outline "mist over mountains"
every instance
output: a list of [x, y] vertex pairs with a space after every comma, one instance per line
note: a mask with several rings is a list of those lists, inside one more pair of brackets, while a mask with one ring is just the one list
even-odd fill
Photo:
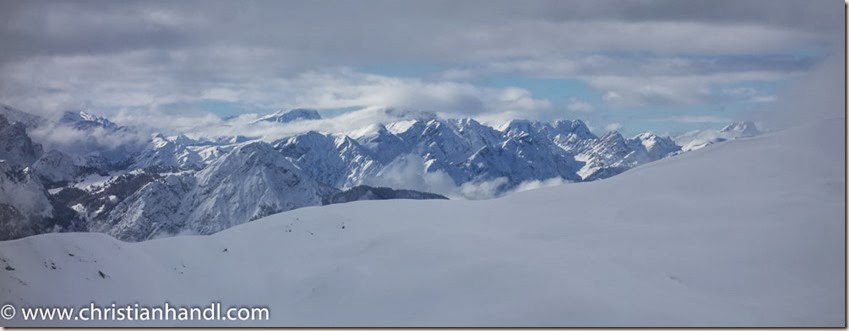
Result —
[[[57, 121], [47, 120], [5, 105], [0, 116], [4, 178], [0, 186], [7, 194], [0, 200], [3, 216], [0, 222], [6, 240], [46, 232], [79, 231], [105, 232], [121, 240], [138, 241], [180, 234], [209, 234], [272, 214], [303, 207], [368, 199], [483, 199], [538, 187], [597, 180], [613, 176], [636, 166], [726, 140], [758, 134], [753, 123], [734, 123], [719, 131], [694, 131], [676, 139], [647, 132], [628, 138], [615, 131], [596, 136], [581, 120], [532, 121], [515, 119], [494, 128], [470, 118], [448, 119], [426, 114], [386, 110], [396, 115], [397, 121], [372, 124], [353, 131], [335, 132], [308, 131], [278, 138], [237, 136], [196, 137], [145, 133], [86, 112], [67, 112]], [[257, 125], [298, 125], [322, 119], [318, 112], [306, 108], [272, 113], [253, 122]]]

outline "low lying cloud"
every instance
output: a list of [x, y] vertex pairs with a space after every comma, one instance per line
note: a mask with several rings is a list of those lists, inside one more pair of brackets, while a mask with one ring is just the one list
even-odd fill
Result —
[[121, 109], [113, 116], [109, 116], [110, 120], [124, 126], [129, 126], [147, 133], [163, 133], [168, 134], [191, 133], [204, 128], [211, 128], [225, 122], [221, 117], [202, 110], [182, 109], [178, 112], [171, 112], [154, 107], [140, 109]]
[[426, 171], [424, 166], [425, 160], [419, 156], [411, 153], [410, 155], [400, 156], [382, 170], [378, 176], [371, 176], [368, 181], [361, 183], [366, 185], [391, 187], [397, 189], [407, 189], [440, 194], [448, 196], [450, 198], [458, 198], [457, 194], [459, 190], [450, 176], [440, 171], [436, 171], [430, 172]]
[[99, 127], [83, 131], [64, 125], [47, 125], [38, 127], [28, 132], [33, 140], [43, 145], [45, 151], [52, 150], [57, 150], [70, 155], [84, 157], [91, 155], [103, 156], [112, 161], [121, 160], [129, 154], [139, 150], [149, 141], [150, 136], [142, 132], [130, 131], [116, 132]]
[[560, 185], [569, 182], [561, 178], [553, 178], [545, 180], [534, 180], [523, 182], [509, 190], [505, 187], [509, 180], [505, 177], [467, 182], [457, 186], [449, 175], [441, 171], [426, 171], [424, 165], [426, 161], [419, 156], [413, 154], [400, 157], [382, 171], [379, 176], [375, 176], [362, 184], [376, 186], [385, 186], [400, 189], [409, 189], [440, 194], [444, 195], [452, 199], [464, 199], [471, 200], [492, 199], [512, 193]]
[[569, 183], [567, 180], [557, 177], [544, 180], [537, 180], [522, 182], [515, 188], [510, 192], [519, 192], [531, 190], [548, 187], [552, 187], [561, 185]]
[[467, 182], [462, 185], [455, 191], [454, 195], [462, 198], [472, 200], [491, 199], [502, 195], [503, 187], [510, 180], [504, 176], [487, 181]]

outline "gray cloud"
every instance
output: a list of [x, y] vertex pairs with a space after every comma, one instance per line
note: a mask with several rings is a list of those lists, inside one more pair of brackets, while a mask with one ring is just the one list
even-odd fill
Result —
[[[784, 79], [813, 65], [811, 57], [768, 54], [828, 48], [842, 33], [842, 5], [826, 1], [469, 1], [404, 1], [374, 0], [366, 1], [0, 1], [0, 100], [23, 108], [53, 113], [69, 108], [108, 108], [116, 111], [207, 99], [236, 101], [267, 109], [285, 106], [406, 106], [412, 104], [430, 108], [442, 107], [460, 113], [545, 111], [550, 103], [517, 90], [498, 91], [474, 86], [479, 75], [503, 72], [532, 76], [578, 77], [625, 103], [693, 103], [711, 99], [702, 91], [713, 84], [731, 82], [737, 79]], [[420, 64], [434, 64], [450, 68], [439, 82], [404, 80], [347, 71], [351, 67]], [[645, 86], [635, 88], [636, 77], [644, 77]]]
[[[480, 53], [499, 53], [511, 47], [501, 39], [512, 39], [519, 53], [522, 46], [551, 44], [561, 50], [571, 48], [559, 43], [582, 41], [577, 47], [585, 47], [597, 40], [607, 49], [624, 47], [641, 49], [653, 44], [647, 39], [627, 40], [638, 34], [664, 38], [656, 42], [663, 45], [671, 36], [687, 36], [688, 43], [668, 45], [669, 49], [685, 50], [701, 43], [739, 46], [746, 50], [767, 46], [773, 42], [807, 42], [819, 40], [823, 32], [834, 33], [842, 24], [841, 5], [823, 1], [709, 1], [705, 0], [687, 1], [413, 1], [372, 0], [365, 2], [335, 1], [296, 2], [280, 1], [93, 1], [22, 2], [5, 1], [1, 4], [3, 40], [13, 41], [7, 51], [31, 54], [95, 54], [100, 52], [150, 48], [176, 49], [201, 45], [212, 46], [268, 47], [290, 52], [294, 55], [319, 55], [319, 60], [335, 61], [353, 56], [355, 61], [376, 62], [394, 59], [432, 59], [440, 56], [449, 61], [463, 55], [455, 49], [440, 49], [439, 46], [457, 46]], [[744, 45], [736, 43], [757, 35], [770, 36]], [[700, 35], [689, 34], [700, 30], [721, 32]], [[594, 31], [589, 35], [582, 33], [585, 29]], [[721, 33], [727, 31], [738, 31], [734, 34]], [[614, 33], [622, 39], [611, 38]]]
[[[825, 60], [803, 76], [779, 92], [774, 101], [769, 107], [762, 107], [748, 115], [752, 118], [771, 129], [783, 129], [814, 121], [833, 120], [844, 122], [846, 114], [846, 90], [845, 77], [846, 67], [844, 54], [835, 54]], [[840, 42], [834, 48], [842, 48], [846, 45]]]

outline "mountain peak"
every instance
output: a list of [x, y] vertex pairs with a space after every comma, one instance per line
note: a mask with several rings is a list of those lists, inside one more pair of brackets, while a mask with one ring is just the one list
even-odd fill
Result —
[[667, 136], [660, 136], [648, 131], [631, 138], [631, 141], [634, 141], [640, 144], [653, 159], [658, 159], [680, 151], [682, 149], [673, 140], [673, 139]]
[[3, 115], [10, 122], [19, 122], [28, 128], [32, 128], [44, 123], [45, 119], [37, 115], [25, 112], [4, 104], [0, 104], [0, 115]]
[[30, 165], [41, 156], [43, 151], [41, 145], [32, 141], [27, 134], [24, 124], [19, 122], [11, 123], [0, 113], [0, 160], [5, 160], [17, 166], [25, 167]]
[[380, 123], [374, 123], [361, 128], [345, 133], [344, 134], [354, 139], [368, 138], [372, 138], [388, 134], [390, 134], [386, 126]]
[[254, 121], [254, 123], [263, 122], [290, 123], [291, 122], [306, 120], [316, 120], [321, 119], [320, 115], [315, 109], [297, 108], [296, 109], [286, 110], [281, 110], [266, 116], [260, 118]]
[[720, 132], [734, 132], [738, 134], [737, 137], [749, 137], [754, 136], [760, 133], [760, 131], [754, 123], [750, 121], [744, 121], [740, 122], [735, 122], [728, 125], [721, 129]]
[[538, 122], [533, 122], [529, 120], [523, 119], [513, 119], [500, 126], [498, 129], [500, 131], [506, 133], [518, 131], [529, 133], [533, 131], [533, 126]]
[[59, 123], [72, 125], [78, 129], [86, 129], [94, 127], [101, 127], [107, 129], [119, 129], [118, 125], [104, 117], [94, 115], [84, 111], [73, 112], [75, 111], [66, 111], [60, 119]]
[[80, 111], [79, 113], [79, 117], [86, 121], [97, 121], [102, 118], [90, 113], [88, 113], [84, 111]]
[[192, 145], [197, 144], [200, 142], [197, 140], [193, 139], [189, 137], [184, 134], [177, 134], [179, 135], [173, 137], [169, 137], [170, 139], [171, 140], [178, 144], [183, 145]]
[[753, 122], [747, 121], [745, 122], [735, 122], [725, 126], [720, 130], [699, 130], [686, 133], [675, 138], [675, 142], [682, 147], [682, 151], [688, 151], [700, 149], [712, 144], [724, 141], [755, 136], [761, 133]]
[[608, 131], [605, 135], [600, 138], [602, 141], [613, 140], [620, 140], [624, 141], [624, 137], [617, 130]]

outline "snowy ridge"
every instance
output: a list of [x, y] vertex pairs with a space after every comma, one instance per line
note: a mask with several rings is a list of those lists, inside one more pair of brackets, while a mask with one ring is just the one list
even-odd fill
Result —
[[[506, 191], [526, 181], [556, 178], [572, 181], [592, 180], [607, 177], [635, 166], [675, 154], [681, 149], [672, 140], [647, 133], [631, 139], [628, 144], [608, 139], [600, 139], [591, 133], [583, 122], [563, 120], [548, 123], [523, 120], [513, 120], [496, 129], [482, 124], [472, 119], [440, 119], [402, 120], [388, 125], [376, 124], [338, 135], [325, 135], [310, 133], [281, 141], [275, 146], [294, 158], [303, 169], [315, 169], [314, 178], [332, 178], [327, 183], [337, 187], [348, 187], [371, 182], [389, 172], [396, 171], [398, 166], [421, 168], [424, 174], [444, 174], [456, 185], [488, 181], [503, 180], [499, 192]], [[329, 157], [305, 157], [305, 150]], [[329, 142], [347, 138], [353, 141], [343, 144]], [[333, 167], [326, 167], [326, 160], [332, 160]], [[335, 154], [348, 156], [340, 159]]]
[[112, 122], [104, 117], [97, 116], [84, 111], [74, 112], [65, 112], [59, 121], [60, 124], [70, 125], [79, 130], [85, 130], [99, 127], [108, 130], [122, 130], [123, 128]]
[[18, 122], [23, 124], [26, 128], [31, 129], [43, 124], [47, 121], [43, 118], [33, 114], [27, 113], [12, 107], [4, 104], [0, 104], [0, 115], [6, 118], [8, 122], [13, 123]]
[[690, 151], [700, 149], [712, 144], [734, 139], [741, 138], [752, 137], [760, 134], [760, 131], [753, 122], [748, 121], [746, 122], [736, 122], [728, 125], [718, 131], [714, 130], [702, 130], [689, 132], [675, 138], [675, 142], [681, 146], [682, 151]]
[[238, 144], [245, 141], [236, 139], [220, 142], [216, 142], [192, 139], [184, 135], [179, 135], [171, 137], [166, 137], [160, 134], [154, 134], [145, 149], [134, 157], [134, 162], [129, 169], [148, 169], [158, 171], [200, 170], [214, 160], [224, 155], [231, 150]]
[[287, 123], [304, 120], [317, 120], [322, 118], [316, 110], [297, 108], [299, 109], [286, 110], [282, 110], [262, 117], [254, 121], [254, 123], [261, 122], [268, 122]]

